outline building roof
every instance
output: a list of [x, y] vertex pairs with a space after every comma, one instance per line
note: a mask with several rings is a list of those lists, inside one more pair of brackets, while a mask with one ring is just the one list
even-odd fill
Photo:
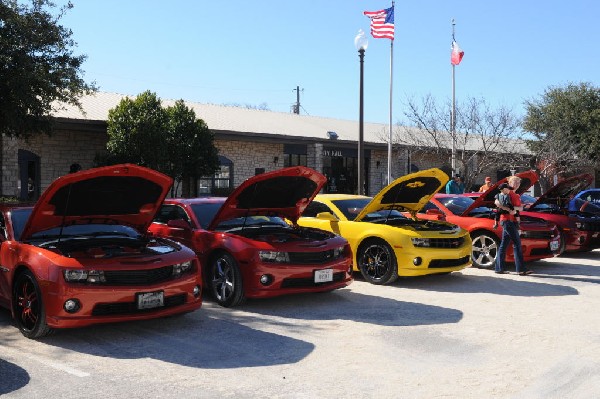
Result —
[[[359, 121], [346, 120], [246, 108], [241, 107], [189, 102], [184, 100], [186, 106], [194, 110], [197, 117], [204, 120], [210, 130], [245, 133], [283, 135], [295, 138], [309, 138], [321, 140], [327, 140], [331, 138], [329, 132], [335, 132], [338, 140], [358, 141], [359, 131]], [[115, 108], [122, 99], [136, 97], [114, 93], [99, 92], [84, 96], [80, 99], [82, 110], [75, 106], [67, 104], [56, 104], [53, 116], [66, 119], [91, 121], [107, 121], [109, 110]], [[389, 125], [387, 124], [365, 122], [363, 126], [364, 143], [381, 144], [388, 145]], [[418, 145], [422, 140], [417, 141], [412, 139], [420, 133], [417, 129], [405, 128], [399, 129], [397, 125], [392, 125], [394, 138], [401, 134], [400, 143], [408, 145]], [[476, 150], [482, 147], [477, 137], [471, 136], [466, 142], [466, 150]], [[175, 100], [167, 100], [161, 99], [163, 106], [171, 106], [175, 104]], [[451, 149], [450, 134], [443, 142]], [[526, 151], [524, 144], [519, 146]]]

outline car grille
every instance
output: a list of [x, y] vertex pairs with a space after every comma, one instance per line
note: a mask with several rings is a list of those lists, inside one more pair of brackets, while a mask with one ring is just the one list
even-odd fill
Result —
[[335, 259], [333, 250], [325, 250], [327, 251], [311, 252], [289, 252], [290, 263], [303, 264], [320, 264], [325, 262], [329, 262]]
[[173, 272], [173, 266], [167, 266], [155, 269], [139, 270], [104, 271], [104, 275], [106, 280], [105, 285], [128, 286], [145, 285], [149, 285], [169, 280], [172, 276]]
[[92, 316], [122, 315], [150, 312], [162, 309], [183, 305], [186, 301], [186, 293], [163, 298], [164, 300], [164, 306], [159, 308], [145, 309], [137, 309], [137, 302], [96, 304], [92, 312]]
[[319, 283], [315, 283], [313, 277], [307, 278], [286, 278], [282, 280], [281, 288], [301, 288], [320, 287], [328, 285], [334, 283], [339, 282], [343, 280], [345, 276], [345, 272], [338, 272], [333, 274], [333, 279], [331, 282]]
[[458, 259], [435, 259], [430, 262], [429, 268], [444, 268], [455, 267], [463, 265], [468, 263], [471, 261], [471, 257], [469, 255]]
[[531, 252], [530, 252], [532, 256], [552, 256], [555, 254], [548, 248], [532, 248]]
[[432, 238], [424, 239], [425, 242], [427, 242], [427, 245], [417, 244], [413, 242], [414, 247], [438, 248], [458, 248], [462, 246], [465, 241], [465, 237], [459, 237], [457, 238]]

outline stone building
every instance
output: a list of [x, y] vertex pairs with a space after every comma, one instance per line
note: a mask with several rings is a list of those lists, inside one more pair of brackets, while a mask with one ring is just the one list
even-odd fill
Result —
[[[306, 165], [327, 175], [328, 181], [325, 192], [356, 192], [358, 122], [353, 121], [227, 106], [186, 102], [215, 134], [215, 144], [218, 149], [221, 168], [214, 176], [203, 178], [197, 182], [200, 195], [217, 195], [225, 193], [253, 175], [287, 166]], [[95, 155], [106, 151], [107, 134], [106, 129], [109, 110], [117, 106], [125, 96], [112, 93], [101, 92], [81, 98], [82, 111], [76, 107], [68, 106], [54, 112], [57, 122], [53, 135], [37, 135], [26, 140], [3, 137], [1, 141], [2, 195], [35, 199], [52, 181], [69, 172], [70, 165], [77, 163], [84, 169], [93, 167]], [[364, 123], [365, 194], [373, 195], [386, 185], [387, 175], [389, 126], [385, 124]], [[394, 146], [391, 165], [392, 178], [425, 168], [439, 167], [449, 172], [448, 157], [411, 157], [411, 148], [406, 146]], [[175, 101], [163, 100], [163, 106], [173, 105]], [[497, 171], [490, 172], [495, 178]]]

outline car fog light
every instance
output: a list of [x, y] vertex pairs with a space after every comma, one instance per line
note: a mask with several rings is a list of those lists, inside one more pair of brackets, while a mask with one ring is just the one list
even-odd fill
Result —
[[194, 297], [198, 297], [200, 295], [201, 291], [201, 287], [197, 285], [193, 289], [193, 293]]
[[413, 263], [415, 266], [419, 266], [422, 262], [422, 258], [420, 257], [416, 257], [413, 259]]
[[81, 306], [80, 302], [76, 299], [68, 299], [64, 304], [64, 310], [69, 313], [74, 313], [78, 311], [81, 307]]
[[272, 276], [268, 275], [269, 274], [265, 274], [260, 277], [260, 283], [264, 285], [268, 285], [271, 284], [272, 280]]

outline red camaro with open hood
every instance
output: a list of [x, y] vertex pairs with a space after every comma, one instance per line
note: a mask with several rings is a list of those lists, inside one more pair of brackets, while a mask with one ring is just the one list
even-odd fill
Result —
[[33, 207], [7, 204], [0, 205], [0, 304], [10, 310], [21, 332], [29, 338], [37, 338], [47, 334], [56, 328], [80, 327], [92, 324], [153, 318], [191, 311], [201, 307], [201, 279], [199, 263], [193, 251], [171, 240], [147, 236], [146, 230], [172, 184], [171, 178], [153, 170], [129, 164], [92, 169], [60, 177], [51, 184]]
[[326, 181], [326, 177], [311, 168], [296, 166], [258, 175], [246, 180], [227, 198], [167, 199], [150, 228], [152, 234], [173, 238], [194, 249], [203, 264], [207, 286], [218, 303], [226, 307], [238, 305], [246, 298], [262, 298], [297, 293], [329, 291], [347, 286], [352, 282], [352, 260], [350, 248], [345, 239], [332, 233], [310, 228], [299, 227], [295, 222]]

